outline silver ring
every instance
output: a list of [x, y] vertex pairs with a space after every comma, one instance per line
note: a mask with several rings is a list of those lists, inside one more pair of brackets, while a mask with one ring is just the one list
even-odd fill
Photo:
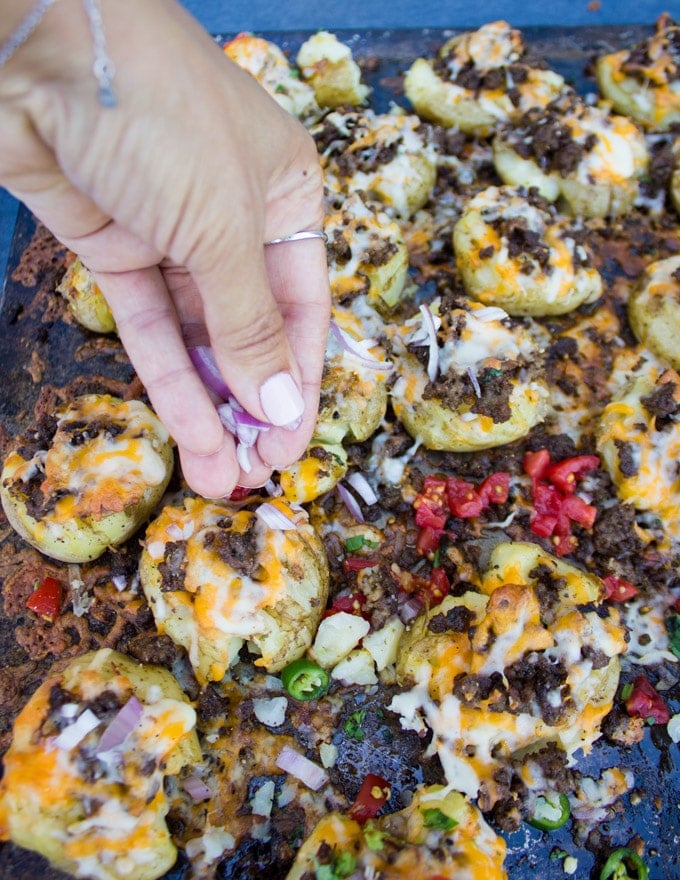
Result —
[[302, 230], [283, 237], [278, 238], [265, 242], [265, 246], [284, 243], [315, 239], [320, 239], [327, 243], [328, 238], [325, 232], [321, 229], [310, 229], [308, 230]]

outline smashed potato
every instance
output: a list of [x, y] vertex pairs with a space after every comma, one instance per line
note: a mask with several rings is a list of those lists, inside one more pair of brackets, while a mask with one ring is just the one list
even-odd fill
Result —
[[442, 327], [436, 335], [436, 353], [432, 344], [428, 358], [428, 368], [436, 356], [436, 374], [432, 380], [427, 368], [412, 351], [416, 333], [419, 346], [429, 344], [422, 328], [428, 319], [411, 319], [395, 336], [395, 361], [398, 377], [391, 390], [391, 401], [396, 415], [410, 434], [431, 449], [449, 451], [471, 451], [499, 446], [522, 437], [545, 418], [548, 411], [548, 390], [539, 373], [540, 357], [535, 345], [523, 327], [506, 327], [507, 314], [499, 308], [472, 308], [468, 310], [456, 309], [444, 317]]
[[472, 880], [482, 875], [488, 880], [506, 880], [507, 876], [503, 866], [506, 844], [487, 824], [479, 810], [456, 791], [448, 791], [441, 785], [418, 787], [409, 806], [396, 812], [380, 816], [365, 826], [349, 816], [331, 812], [319, 822], [300, 849], [286, 880], [299, 880], [310, 876], [322, 866], [351, 870], [351, 876], [372, 877], [439, 877], [454, 880]]
[[298, 52], [296, 60], [304, 80], [313, 87], [317, 103], [323, 107], [338, 107], [344, 105], [358, 105], [364, 103], [370, 92], [369, 88], [361, 83], [361, 70], [353, 59], [350, 48], [339, 41], [335, 35], [325, 31], [319, 31], [303, 43]]
[[559, 219], [553, 208], [533, 191], [506, 186], [487, 188], [468, 202], [454, 228], [453, 240], [456, 259], [468, 294], [486, 305], [498, 305], [514, 316], [539, 316], [564, 314], [582, 304], [595, 301], [602, 295], [602, 281], [598, 271], [592, 266], [584, 238], [567, 219]]
[[631, 120], [588, 105], [574, 92], [567, 92], [540, 111], [530, 110], [512, 127], [501, 129], [493, 140], [494, 165], [503, 182], [511, 185], [537, 188], [543, 197], [552, 202], [559, 200], [565, 211], [575, 216], [592, 217], [617, 217], [627, 212], [632, 206], [639, 192], [639, 181], [648, 167], [649, 157], [643, 134]]
[[272, 527], [256, 512], [198, 498], [186, 498], [183, 507], [166, 506], [147, 529], [140, 565], [141, 584], [152, 609], [158, 630], [185, 648], [198, 679], [203, 683], [222, 679], [244, 643], [259, 656], [255, 663], [274, 673], [302, 655], [311, 643], [328, 596], [328, 566], [323, 546], [303, 510], [276, 498], [267, 503], [283, 527]]
[[649, 349], [672, 366], [675, 370], [680, 370], [680, 256], [675, 256], [649, 264], [646, 269], [643, 277], [629, 300], [628, 315], [631, 326], [638, 339]]
[[450, 784], [491, 808], [498, 796], [495, 775], [499, 762], [525, 750], [555, 742], [570, 760], [577, 749], [588, 751], [600, 734], [600, 723], [612, 707], [619, 677], [619, 657], [626, 649], [625, 629], [618, 610], [604, 603], [605, 591], [600, 579], [546, 553], [537, 544], [518, 542], [497, 545], [492, 553], [480, 593], [468, 592], [459, 597], [446, 597], [441, 604], [423, 612], [403, 636], [397, 666], [398, 682], [412, 689], [394, 698], [390, 708], [401, 714], [403, 725], [416, 730], [432, 729], [434, 745]]
[[71, 264], [56, 289], [65, 299], [72, 314], [81, 325], [94, 332], [103, 333], [110, 333], [115, 332], [116, 328], [115, 320], [101, 290], [94, 280], [91, 273], [77, 257]]
[[195, 713], [174, 677], [164, 668], [142, 665], [118, 652], [104, 649], [79, 656], [60, 671], [53, 671], [32, 696], [15, 721], [11, 746], [4, 757], [4, 774], [0, 784], [0, 837], [43, 854], [54, 866], [78, 878], [97, 878], [101, 880], [157, 880], [175, 864], [177, 853], [164, 819], [169, 807], [164, 788], [164, 777], [177, 775], [184, 766], [198, 763], [202, 756], [194, 728]]
[[140, 400], [124, 401], [108, 395], [85, 395], [60, 408], [52, 434], [35, 440], [25, 438], [7, 458], [1, 476], [0, 497], [9, 522], [23, 538], [46, 555], [65, 562], [86, 562], [97, 558], [109, 547], [120, 545], [142, 526], [160, 500], [172, 474], [174, 459], [168, 433], [152, 411]]
[[434, 60], [418, 58], [407, 72], [405, 79], [405, 93], [420, 116], [448, 127], [456, 127], [469, 134], [488, 137], [499, 124], [515, 119], [531, 107], [544, 107], [564, 89], [564, 77], [528, 60], [520, 32], [502, 20], [483, 25], [477, 30], [454, 37], [443, 45]]
[[617, 112], [628, 116], [649, 130], [658, 131], [667, 131], [680, 122], [680, 56], [678, 49], [680, 42], [680, 25], [673, 22], [668, 14], [664, 13], [657, 20], [655, 33], [633, 47], [598, 57], [596, 64], [596, 76], [601, 92], [613, 105]]

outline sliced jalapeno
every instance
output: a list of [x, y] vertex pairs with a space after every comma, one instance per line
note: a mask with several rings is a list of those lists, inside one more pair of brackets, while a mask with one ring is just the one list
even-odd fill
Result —
[[567, 796], [561, 793], [552, 792], [539, 796], [536, 801], [533, 815], [528, 820], [529, 824], [543, 831], [555, 830], [563, 826], [568, 820], [571, 814], [570, 806]]
[[601, 880], [649, 880], [649, 871], [647, 865], [634, 849], [623, 847], [612, 852], [605, 863], [599, 876]]
[[317, 664], [305, 658], [300, 658], [283, 669], [281, 673], [281, 679], [284, 686], [290, 696], [299, 701], [307, 701], [315, 699], [323, 695], [328, 690], [330, 682], [329, 673]]

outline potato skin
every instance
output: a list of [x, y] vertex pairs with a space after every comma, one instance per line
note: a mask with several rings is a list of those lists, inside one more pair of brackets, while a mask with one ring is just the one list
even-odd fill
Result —
[[[456, 259], [468, 294], [486, 305], [498, 305], [513, 316], [540, 316], [565, 314], [583, 304], [598, 299], [602, 292], [602, 280], [596, 269], [584, 264], [587, 254], [583, 246], [578, 244], [567, 220], [558, 218], [545, 201], [541, 203], [523, 188], [504, 186], [487, 188], [468, 202], [454, 228], [453, 242]], [[503, 220], [511, 225], [511, 230], [526, 229], [529, 236], [538, 236], [538, 243], [510, 257], [508, 239], [503, 231]], [[540, 248], [539, 257], [535, 256], [536, 248]]]
[[[63, 668], [55, 667], [15, 720], [12, 743], [4, 758], [4, 775], [0, 785], [0, 836], [44, 855], [53, 865], [77, 877], [97, 876], [111, 880], [156, 880], [174, 865], [177, 853], [165, 823], [168, 804], [163, 791], [163, 777], [178, 774], [183, 766], [199, 763], [202, 756], [194, 728], [196, 714], [171, 673], [159, 667], [143, 665], [115, 651], [105, 649], [80, 656]], [[106, 691], [115, 694], [121, 706], [134, 696], [142, 703], [144, 721], [129, 734], [129, 743], [123, 747], [117, 771], [113, 775], [105, 762], [93, 777], [83, 775], [80, 753], [95, 754], [96, 744], [104, 731], [104, 722], [78, 746], [71, 749], [56, 747], [50, 732], [51, 694], [54, 688], [63, 688], [83, 708]], [[87, 804], [99, 804], [100, 823], [88, 821]]]
[[[160, 500], [172, 474], [174, 457], [168, 434], [153, 412], [140, 401], [123, 401], [109, 395], [83, 395], [59, 410], [57, 429], [48, 449], [25, 460], [19, 448], [6, 458], [0, 480], [0, 500], [10, 523], [26, 541], [51, 558], [67, 562], [84, 562], [96, 559], [109, 547], [121, 544], [140, 528]], [[43, 472], [41, 485], [44, 513], [34, 516], [29, 511], [29, 484]], [[92, 425], [93, 438], [82, 426]]]
[[629, 300], [628, 315], [631, 326], [636, 336], [644, 345], [669, 364], [676, 370], [680, 370], [680, 256], [675, 256], [649, 264], [646, 269], [644, 275]]
[[94, 280], [90, 272], [81, 262], [80, 258], [76, 258], [70, 266], [57, 288], [57, 292], [61, 293], [67, 302], [69, 309], [79, 323], [86, 328], [94, 332], [108, 334], [116, 331], [115, 320], [101, 290]]
[[322, 107], [338, 107], [344, 105], [356, 105], [364, 103], [370, 92], [369, 88], [361, 83], [361, 70], [353, 59], [349, 47], [340, 42], [335, 35], [326, 31], [319, 31], [303, 43], [298, 52], [296, 59], [304, 80], [313, 87], [317, 103]]
[[[186, 498], [183, 507], [167, 505], [147, 529], [140, 565], [141, 584], [153, 611], [158, 629], [186, 648], [197, 678], [202, 682], [221, 680], [245, 641], [260, 656], [254, 663], [274, 673], [301, 656], [310, 645], [328, 596], [329, 574], [324, 548], [303, 511], [293, 510], [282, 498], [269, 501], [295, 524], [295, 528], [284, 530], [268, 527], [255, 512], [197, 498]], [[164, 581], [164, 571], [170, 570], [171, 581]]]
[[[672, 22], [667, 13], [657, 19], [655, 34], [636, 46], [600, 56], [596, 61], [595, 72], [600, 91], [619, 113], [624, 114], [651, 131], [667, 131], [680, 122], [680, 91], [677, 87], [677, 50], [672, 48], [680, 39], [680, 26]], [[669, 74], [674, 69], [676, 76], [674, 81]]]

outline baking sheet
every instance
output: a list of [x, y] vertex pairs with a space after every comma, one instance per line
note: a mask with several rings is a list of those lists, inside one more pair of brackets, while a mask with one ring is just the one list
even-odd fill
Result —
[[[117, 356], [116, 341], [104, 351], [92, 345], [92, 335], [50, 313], [50, 294], [60, 277], [62, 252], [48, 241], [35, 240], [36, 225], [30, 213], [22, 208], [19, 213], [0, 308], [0, 422], [13, 434], [29, 420], [40, 386], [36, 376], [57, 385], [65, 384], [76, 375], [104, 373], [127, 381], [133, 375], [124, 357]], [[611, 748], [602, 739], [577, 767], [586, 775], [598, 776], [601, 767], [618, 766], [630, 767], [636, 776], [635, 798], [623, 798], [623, 811], [613, 822], [600, 828], [614, 846], [625, 845], [636, 833], [646, 842], [651, 880], [679, 880], [680, 871], [680, 746], [670, 742], [665, 729], [651, 728], [641, 744], [625, 750]], [[400, 76], [417, 55], [431, 55], [453, 31], [428, 30], [337, 33], [369, 71], [365, 78], [374, 88], [371, 105], [380, 112], [388, 109], [391, 101], [401, 102]], [[594, 81], [586, 73], [590, 60], [597, 54], [631, 44], [650, 32], [650, 28], [634, 26], [579, 29], [524, 28], [525, 40], [583, 94], [595, 91]], [[596, 877], [594, 857], [584, 842], [575, 843], [568, 827], [547, 835], [525, 824], [517, 833], [505, 835], [508, 845], [507, 870], [512, 880], [538, 875], [549, 880], [565, 877], [559, 851], [577, 857], [576, 878]], [[0, 846], [0, 878], [15, 880], [55, 880], [66, 876], [50, 869], [40, 857], [8, 844]], [[369, 735], [357, 753], [344, 756], [346, 772], [360, 775], [362, 754], [376, 756], [376, 744]], [[0, 653], [7, 665], [16, 649], [7, 621], [0, 618]], [[263, 34], [293, 54], [308, 33]], [[190, 876], [183, 856], [167, 878], [186, 880]], [[223, 878], [244, 876], [232, 862], [226, 861], [216, 876]], [[673, 686], [668, 702], [672, 713], [680, 711], [678, 685]], [[257, 855], [263, 872], [268, 866], [266, 847]], [[269, 880], [284, 876], [267, 869]], [[394, 779], [395, 785], [405, 785], [406, 779]], [[390, 755], [379, 756], [389, 767]], [[372, 772], [381, 772], [372, 760]]]

